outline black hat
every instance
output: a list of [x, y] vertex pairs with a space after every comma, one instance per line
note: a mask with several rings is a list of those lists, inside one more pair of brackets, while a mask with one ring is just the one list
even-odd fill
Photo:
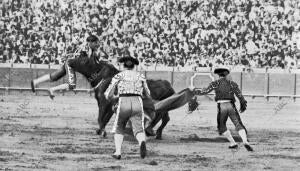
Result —
[[126, 56], [119, 59], [120, 64], [121, 63], [127, 63], [125, 64], [130, 63], [131, 63], [135, 65], [139, 65], [139, 61], [137, 59], [130, 56]]
[[89, 42], [95, 42], [99, 40], [97, 36], [93, 35], [89, 35], [91, 36], [87, 37], [86, 41]]
[[214, 74], [219, 74], [217, 75], [224, 73], [224, 72], [228, 72], [229, 75], [230, 71], [227, 67], [219, 67], [214, 70]]

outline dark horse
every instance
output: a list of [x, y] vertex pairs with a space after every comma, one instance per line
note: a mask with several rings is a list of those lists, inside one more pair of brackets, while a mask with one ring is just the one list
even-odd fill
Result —
[[[114, 102], [109, 101], [105, 98], [104, 93], [107, 88], [108, 87], [113, 76], [120, 72], [112, 65], [106, 62], [97, 60], [96, 57], [92, 58], [88, 58], [86, 55], [82, 54], [80, 56], [74, 59], [68, 59], [67, 61], [68, 65], [78, 72], [85, 76], [89, 81], [91, 86], [95, 88], [95, 97], [98, 104], [99, 110], [98, 119], [99, 129], [96, 133], [105, 137], [106, 136], [105, 127], [109, 121], [113, 114], [113, 108]], [[151, 96], [154, 101], [160, 101], [169, 97], [173, 95], [175, 92], [171, 85], [169, 81], [163, 80], [147, 80], [147, 83], [151, 92]], [[152, 102], [151, 104], [151, 99], [143, 99], [145, 113], [151, 113], [152, 110], [155, 115], [151, 117], [153, 119], [149, 127], [151, 130], [162, 118], [162, 125], [157, 129], [156, 136], [157, 139], [161, 139], [163, 129], [166, 126], [170, 119], [168, 111], [161, 110], [154, 112], [154, 107]]]

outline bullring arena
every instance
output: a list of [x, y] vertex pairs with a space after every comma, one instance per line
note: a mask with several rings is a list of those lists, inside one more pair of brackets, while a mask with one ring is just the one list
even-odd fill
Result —
[[[256, 94], [255, 98], [247, 95], [248, 107], [246, 112], [240, 115], [249, 133], [249, 140], [255, 151], [247, 153], [232, 125], [229, 121], [229, 127], [233, 132], [234, 137], [240, 144], [238, 150], [230, 150], [226, 139], [218, 135], [216, 125], [216, 106], [212, 95], [198, 97], [200, 105], [196, 111], [191, 114], [186, 114], [186, 105], [170, 112], [170, 121], [163, 133], [163, 139], [148, 138], [148, 156], [144, 159], [140, 159], [137, 148], [137, 143], [131, 135], [126, 135], [123, 147], [124, 155], [121, 161], [117, 161], [110, 156], [114, 150], [113, 134], [109, 133], [106, 139], [96, 134], [97, 125], [97, 105], [93, 95], [85, 91], [88, 87], [84, 79], [78, 74], [78, 92], [61, 93], [52, 101], [42, 89], [49, 86], [49, 84], [42, 85], [36, 94], [32, 94], [29, 90], [29, 78], [50, 72], [50, 69], [33, 68], [2, 67], [8, 72], [1, 72], [1, 97], [0, 105], [1, 109], [0, 124], [0, 166], [1, 170], [297, 170], [300, 166], [300, 112], [299, 99], [286, 97], [278, 98], [279, 94], [293, 97], [294, 91], [298, 92], [299, 83], [298, 74], [290, 73], [268, 73], [269, 78], [265, 79], [266, 73], [244, 73], [236, 72], [232, 73], [234, 80], [240, 84], [245, 94]], [[195, 73], [182, 72], [150, 71], [145, 74], [151, 79], [157, 77], [170, 80], [177, 92], [190, 84], [190, 79]], [[194, 85], [204, 86], [210, 79], [206, 71], [205, 75], [195, 76]], [[278, 79], [283, 81], [292, 80], [292, 89], [287, 92], [279, 86], [283, 86]], [[270, 96], [259, 97], [260, 89], [268, 92]], [[114, 115], [106, 128], [108, 132], [112, 127]], [[252, 85], [249, 83], [251, 79], [261, 80]], [[266, 84], [263, 80], [269, 80]]]
[[[288, 171], [298, 171], [300, 167], [300, 0], [0, 0], [0, 171], [100, 171], [104, 170], [111, 171], [149, 171], [259, 171], [263, 170]], [[170, 111], [170, 120], [163, 131], [161, 140], [147, 136], [147, 155], [143, 160], [145, 145], [143, 132], [139, 132], [139, 145], [129, 130], [125, 136], [121, 152], [114, 145], [120, 143], [122, 136], [109, 131], [114, 127], [115, 114], [106, 127], [107, 137], [97, 121], [98, 113], [112, 114], [110, 106], [105, 99], [102, 91], [112, 74], [114, 69], [112, 65], [121, 70], [120, 57], [132, 57], [141, 64], [135, 68], [144, 74], [147, 79], [167, 80], [166, 84], [153, 85], [151, 94], [162, 95], [172, 88], [183, 96], [175, 96], [176, 102], [160, 101], [155, 104], [170, 104], [181, 107]], [[247, 110], [239, 115], [248, 131], [249, 145], [243, 128], [234, 109], [232, 92], [239, 94], [234, 83], [225, 80], [218, 89], [224, 97], [218, 99], [220, 111], [226, 109], [232, 113], [220, 114], [220, 123], [229, 114], [241, 129], [238, 133], [229, 119], [227, 125], [238, 145], [233, 144], [228, 130], [221, 136], [217, 133], [217, 105], [214, 99], [214, 93], [196, 97], [199, 104], [198, 109], [188, 114], [187, 109], [193, 105], [181, 105], [193, 96], [188, 87], [194, 86], [198, 88], [205, 87], [218, 76], [213, 74], [214, 69], [221, 66], [230, 67], [230, 74], [238, 86], [248, 102]], [[136, 97], [141, 94], [126, 90], [119, 95]], [[245, 109], [245, 102], [240, 95], [241, 103], [236, 102], [237, 109]], [[56, 97], [52, 101], [47, 94], [55, 90]], [[163, 122], [169, 119], [161, 111], [155, 116], [163, 116]], [[74, 76], [72, 70], [82, 73], [76, 73], [77, 81]], [[159, 130], [160, 121], [153, 130]], [[75, 88], [75, 91], [60, 91]], [[96, 103], [95, 94], [100, 102]], [[231, 141], [231, 150], [227, 138]], [[91, 85], [99, 87], [91, 89]], [[225, 70], [224, 75], [229, 73]], [[105, 120], [104, 116], [100, 122]]]

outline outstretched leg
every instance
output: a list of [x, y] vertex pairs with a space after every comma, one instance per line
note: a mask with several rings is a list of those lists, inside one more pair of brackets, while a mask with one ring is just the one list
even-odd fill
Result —
[[31, 86], [32, 92], [35, 92], [35, 87], [44, 82], [51, 82], [56, 81], [64, 77], [66, 74], [65, 66], [63, 65], [62, 64], [61, 68], [60, 68], [54, 72], [50, 74], [47, 74], [32, 80], [31, 82]]
[[64, 90], [69, 90], [70, 88], [69, 84], [65, 83], [54, 87], [49, 88], [48, 90], [50, 98], [53, 100], [54, 96], [55, 98], [54, 93], [55, 91]]
[[32, 92], [35, 92], [35, 87], [39, 84], [41, 83], [50, 81], [50, 74], [45, 74], [47, 75], [44, 75], [38, 78], [32, 80], [31, 82], [31, 86]]
[[75, 72], [73, 68], [69, 66], [69, 60], [67, 60], [65, 64], [65, 70], [67, 74], [67, 79], [68, 77], [67, 83], [62, 84], [55, 87], [50, 88], [48, 89], [50, 98], [53, 99], [55, 97], [54, 94], [55, 91], [64, 90], [74, 90], [76, 87], [76, 76]]
[[162, 115], [162, 122], [161, 126], [157, 129], [157, 134], [156, 139], [162, 139], [162, 132], [164, 128], [170, 120], [169, 113], [167, 112], [163, 112]]

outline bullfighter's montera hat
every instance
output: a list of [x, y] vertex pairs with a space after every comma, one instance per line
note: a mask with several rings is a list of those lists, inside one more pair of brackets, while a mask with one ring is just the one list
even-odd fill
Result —
[[120, 64], [121, 63], [125, 63], [130, 62], [134, 64], [135, 65], [139, 65], [139, 61], [137, 59], [130, 56], [126, 56], [119, 59]]
[[226, 72], [230, 73], [230, 69], [228, 67], [224, 66], [218, 66], [220, 67], [216, 67], [214, 70], [214, 74], [220, 74]]
[[89, 42], [94, 42], [99, 41], [99, 38], [98, 37], [94, 35], [91, 35], [87, 37], [86, 41]]

